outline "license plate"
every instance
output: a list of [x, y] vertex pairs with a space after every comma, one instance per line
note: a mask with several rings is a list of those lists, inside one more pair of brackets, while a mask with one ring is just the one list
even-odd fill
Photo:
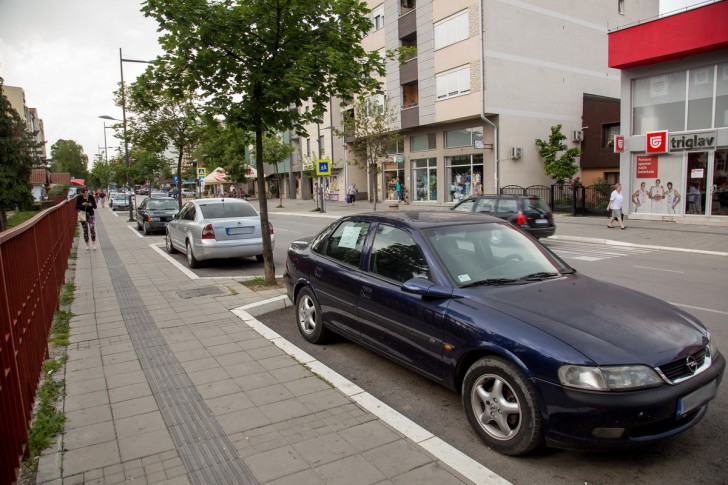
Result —
[[549, 220], [541, 218], [540, 219], [536, 219], [535, 222], [538, 224], [547, 224]]
[[251, 227], [234, 227], [232, 228], [227, 228], [226, 231], [227, 235], [240, 235], [249, 234], [253, 233], [253, 228]]
[[717, 390], [717, 381], [715, 380], [708, 384], [678, 399], [676, 417], [680, 417], [693, 410], [701, 406], [715, 397]]

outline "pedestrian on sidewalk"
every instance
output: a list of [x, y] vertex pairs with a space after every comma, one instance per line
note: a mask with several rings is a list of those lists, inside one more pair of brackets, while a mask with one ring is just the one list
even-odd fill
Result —
[[356, 187], [355, 183], [352, 183], [348, 190], [348, 194], [352, 205], [354, 205], [356, 200], [356, 196], [358, 192], [358, 190]]
[[[95, 218], [94, 211], [97, 207], [94, 197], [89, 195], [88, 188], [84, 187], [76, 197], [75, 206], [78, 214], [78, 219], [82, 225], [84, 239], [87, 251], [91, 250], [96, 251], [96, 237]], [[90, 241], [89, 238], [89, 232], [90, 234]]]
[[610, 197], [610, 201], [607, 209], [611, 211], [611, 215], [609, 223], [607, 227], [612, 229], [615, 218], [619, 223], [623, 231], [625, 228], [623, 221], [622, 207], [624, 198], [621, 192], [621, 184], [617, 183], [615, 188]]
[[105, 191], [102, 188], [99, 193], [99, 200], [100, 198], [102, 208], [104, 208], [105, 207], [106, 195]]

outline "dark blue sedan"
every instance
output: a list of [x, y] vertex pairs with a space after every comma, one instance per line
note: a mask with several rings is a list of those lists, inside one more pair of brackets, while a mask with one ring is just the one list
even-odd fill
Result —
[[717, 391], [726, 363], [711, 341], [709, 332], [695, 317], [656, 298], [581, 275], [546, 248], [504, 221], [489, 216], [435, 212], [397, 212], [354, 215], [337, 220], [316, 236], [290, 244], [284, 276], [289, 297], [295, 304], [298, 329], [308, 342], [323, 343], [334, 331], [460, 393], [470, 425], [488, 446], [506, 455], [524, 454], [543, 444], [564, 448], [624, 447], [648, 443], [685, 431], [699, 422]]

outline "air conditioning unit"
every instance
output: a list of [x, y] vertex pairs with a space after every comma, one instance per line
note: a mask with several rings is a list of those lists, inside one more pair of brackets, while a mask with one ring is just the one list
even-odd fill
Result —
[[572, 141], [575, 142], [581, 142], [583, 139], [583, 131], [573, 131], [572, 137]]
[[511, 150], [511, 158], [514, 159], [518, 159], [522, 157], [522, 148], [516, 147], [512, 147]]

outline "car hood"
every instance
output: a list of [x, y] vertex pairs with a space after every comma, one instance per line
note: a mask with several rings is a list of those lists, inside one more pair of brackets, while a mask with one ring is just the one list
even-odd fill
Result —
[[653, 366], [662, 365], [693, 353], [707, 345], [706, 329], [697, 319], [685, 312], [661, 300], [639, 292], [615, 285], [601, 282], [582, 275], [575, 274], [556, 279], [522, 285], [478, 288], [466, 291], [467, 296], [481, 304], [527, 323], [568, 344], [598, 365], [633, 364], [641, 363]]

